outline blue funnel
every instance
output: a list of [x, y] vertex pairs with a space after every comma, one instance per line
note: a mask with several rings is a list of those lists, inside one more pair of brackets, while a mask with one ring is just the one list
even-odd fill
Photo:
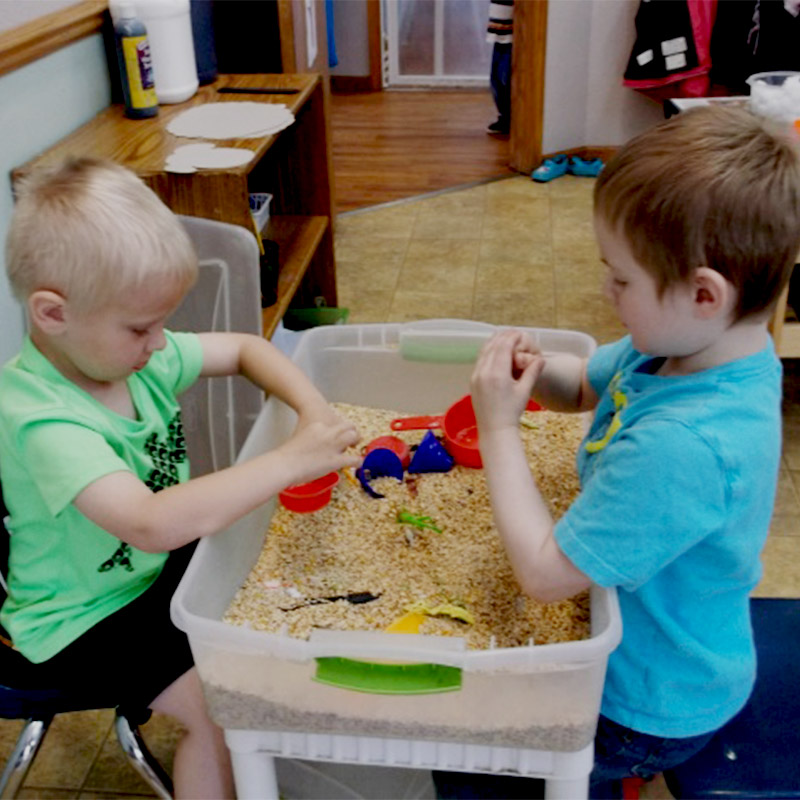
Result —
[[408, 473], [447, 472], [454, 466], [454, 459], [441, 444], [432, 431], [428, 431], [419, 445], [413, 456], [408, 468]]

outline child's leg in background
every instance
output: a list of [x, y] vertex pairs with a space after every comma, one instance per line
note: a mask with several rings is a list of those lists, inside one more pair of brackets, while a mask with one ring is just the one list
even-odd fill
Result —
[[177, 719], [187, 730], [178, 743], [174, 758], [173, 777], [176, 798], [221, 800], [234, 797], [233, 781], [229, 753], [225, 744], [222, 730], [211, 721], [207, 714], [197, 671], [193, 668], [185, 673], [159, 695], [151, 705], [153, 709]]
[[713, 732], [691, 737], [676, 739], [648, 735], [629, 729], [601, 716], [599, 720], [595, 741], [595, 765], [590, 777], [590, 799], [595, 800], [616, 800], [622, 797], [622, 778], [637, 777], [648, 779], [665, 770], [680, 764], [702, 749], [713, 736]]
[[498, 113], [498, 123], [502, 123], [503, 129], [508, 130], [510, 124], [511, 108], [511, 64], [512, 44], [495, 43], [493, 47], [490, 77], [491, 90]]

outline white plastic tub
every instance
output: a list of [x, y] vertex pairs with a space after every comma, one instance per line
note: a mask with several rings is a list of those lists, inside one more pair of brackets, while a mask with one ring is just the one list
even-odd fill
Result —
[[[431, 636], [369, 632], [317, 631], [308, 641], [223, 624], [222, 616], [260, 554], [274, 505], [274, 500], [218, 535], [202, 540], [172, 601], [173, 620], [188, 634], [213, 719], [226, 730], [301, 731], [454, 742], [569, 752], [583, 749], [593, 740], [608, 656], [622, 637], [616, 592], [593, 586], [591, 596], [591, 638], [580, 642], [478, 651], [465, 650], [463, 640]], [[330, 400], [393, 409], [406, 413], [440, 413], [466, 392], [476, 350], [495, 328], [477, 323], [438, 320], [408, 325], [393, 324], [329, 326], [304, 331], [292, 357]], [[423, 687], [423, 693], [377, 694], [321, 683], [315, 677], [335, 656], [347, 661], [400, 662], [399, 672], [426, 671], [445, 682], [455, 677], [455, 686], [439, 692]], [[283, 441], [292, 428], [294, 413], [275, 400], [268, 400], [240, 454], [241, 461]], [[596, 345], [589, 336], [571, 331], [529, 329], [544, 350], [589, 356]]]

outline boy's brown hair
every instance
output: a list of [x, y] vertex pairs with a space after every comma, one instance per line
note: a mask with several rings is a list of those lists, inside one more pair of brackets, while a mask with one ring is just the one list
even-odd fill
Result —
[[722, 274], [738, 291], [735, 320], [770, 310], [788, 280], [800, 250], [800, 140], [794, 130], [784, 130], [760, 118], [741, 106], [713, 104], [686, 111], [632, 139], [617, 152], [597, 179], [594, 195], [595, 213], [625, 238], [639, 264], [656, 278], [660, 291], [688, 279], [696, 267], [707, 266]]
[[188, 290], [197, 278], [197, 258], [189, 237], [173, 212], [131, 171], [111, 161], [91, 158], [70, 158], [58, 164], [36, 170], [16, 187], [17, 198], [6, 242], [6, 269], [14, 293], [23, 305], [34, 290], [45, 289], [59, 292], [77, 309], [85, 311], [100, 307], [132, 290], [148, 285], [178, 286]]

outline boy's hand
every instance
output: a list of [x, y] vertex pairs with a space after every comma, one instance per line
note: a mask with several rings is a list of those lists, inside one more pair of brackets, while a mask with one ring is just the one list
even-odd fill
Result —
[[544, 367], [545, 360], [528, 335], [520, 331], [510, 330], [495, 334], [482, 349], [471, 378], [471, 393], [480, 432], [486, 433], [503, 428], [517, 428], [520, 417], [530, 397], [533, 388]]
[[343, 417], [338, 414], [324, 398], [321, 398], [321, 402], [316, 402], [305, 406], [298, 411], [298, 418], [297, 427], [301, 428], [316, 422], [329, 426], [334, 426], [344, 421]]
[[360, 438], [356, 428], [351, 422], [341, 419], [334, 414], [334, 424], [327, 424], [318, 420], [298, 425], [290, 439], [278, 448], [286, 467], [287, 485], [303, 483], [344, 467], [358, 467], [361, 462], [361, 457], [354, 453], [348, 453], [347, 449], [357, 444]]

